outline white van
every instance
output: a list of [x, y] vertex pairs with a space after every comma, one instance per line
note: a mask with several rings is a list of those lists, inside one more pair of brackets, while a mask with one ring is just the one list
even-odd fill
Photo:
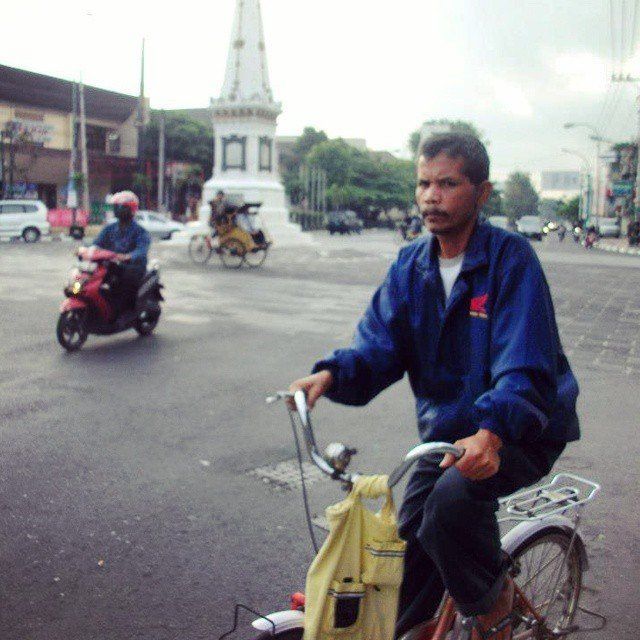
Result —
[[50, 225], [47, 219], [47, 206], [39, 200], [0, 200], [0, 238], [13, 238], [22, 237], [27, 243], [36, 242], [43, 236], [50, 234]]

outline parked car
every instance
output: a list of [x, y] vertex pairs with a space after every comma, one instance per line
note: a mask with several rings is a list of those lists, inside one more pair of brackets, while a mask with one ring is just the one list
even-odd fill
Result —
[[487, 218], [487, 221], [493, 226], [506, 230], [511, 230], [511, 227], [509, 219], [507, 216], [495, 215]]
[[22, 237], [24, 241], [29, 243], [36, 242], [44, 235], [50, 235], [50, 224], [47, 220], [47, 207], [43, 202], [36, 200], [0, 200], [0, 237], [9, 238], [17, 238]]
[[172, 220], [166, 216], [158, 212], [145, 210], [140, 210], [136, 215], [136, 220], [150, 235], [154, 239], [170, 239], [172, 234], [184, 230], [185, 226], [183, 223]]
[[621, 229], [620, 222], [618, 218], [601, 217], [594, 220], [593, 223], [595, 225], [600, 237], [608, 237], [621, 238]]
[[332, 236], [334, 233], [347, 234], [354, 232], [360, 234], [363, 228], [363, 222], [359, 219], [354, 211], [348, 210], [344, 211], [340, 211], [330, 212], [328, 215], [327, 229]]
[[518, 233], [528, 238], [532, 238], [541, 241], [543, 236], [543, 225], [540, 216], [533, 215], [523, 216], [515, 222]]

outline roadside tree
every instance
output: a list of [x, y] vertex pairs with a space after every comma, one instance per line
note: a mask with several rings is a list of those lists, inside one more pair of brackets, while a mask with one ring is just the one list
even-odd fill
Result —
[[573, 225], [577, 225], [581, 222], [579, 217], [580, 209], [580, 197], [576, 196], [560, 206], [557, 210], [557, 215], [560, 220], [569, 220]]
[[472, 123], [461, 120], [439, 119], [434, 119], [425, 121], [420, 129], [413, 131], [410, 135], [408, 141], [408, 146], [414, 158], [418, 155], [421, 136], [421, 129], [425, 126], [444, 127], [448, 127], [449, 131], [453, 133], [459, 133], [476, 137], [487, 146], [488, 142], [481, 131]]
[[507, 216], [514, 221], [525, 215], [538, 215], [538, 207], [539, 197], [532, 184], [528, 174], [521, 172], [514, 172], [508, 178], [505, 185], [504, 194], [504, 209]]

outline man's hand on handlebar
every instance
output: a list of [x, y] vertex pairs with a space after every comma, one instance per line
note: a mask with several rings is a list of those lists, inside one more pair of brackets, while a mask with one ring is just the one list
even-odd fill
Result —
[[[330, 389], [334, 382], [332, 373], [327, 370], [323, 370], [316, 373], [297, 380], [290, 384], [289, 391], [293, 393], [298, 390], [302, 390], [306, 392], [308, 409], [312, 409], [315, 403], [324, 393]], [[292, 398], [288, 398], [287, 403], [290, 409], [295, 410], [295, 403]]]
[[457, 462], [451, 454], [446, 454], [440, 465], [444, 469], [455, 465], [463, 476], [472, 480], [483, 480], [493, 476], [498, 472], [500, 465], [499, 450], [502, 446], [502, 441], [499, 436], [486, 429], [479, 429], [477, 433], [472, 436], [454, 442], [456, 446], [464, 447], [465, 453]]

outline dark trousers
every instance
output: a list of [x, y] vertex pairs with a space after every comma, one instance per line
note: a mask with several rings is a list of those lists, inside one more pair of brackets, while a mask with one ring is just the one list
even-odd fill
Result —
[[146, 266], [137, 264], [120, 264], [114, 274], [114, 288], [112, 289], [114, 298], [114, 304], [116, 311], [116, 315], [127, 309], [134, 308], [138, 289], [146, 272]]
[[501, 464], [498, 473], [489, 479], [478, 481], [467, 480], [455, 467], [442, 471], [437, 464], [421, 461], [409, 481], [399, 516], [400, 536], [407, 541], [404, 577], [401, 590], [396, 632], [398, 636], [434, 615], [446, 588], [464, 615], [481, 615], [489, 612], [497, 599], [504, 580], [506, 565], [501, 549], [497, 519], [498, 499], [537, 482], [548, 473], [566, 444], [546, 441], [523, 445], [506, 445], [500, 451]]

